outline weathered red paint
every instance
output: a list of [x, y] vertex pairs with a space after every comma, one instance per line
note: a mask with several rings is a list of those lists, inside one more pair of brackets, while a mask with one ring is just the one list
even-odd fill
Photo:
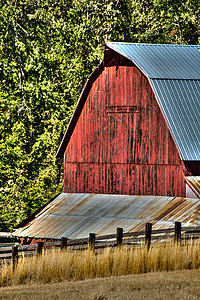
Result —
[[93, 83], [87, 97], [70, 137], [64, 156], [64, 192], [124, 194], [136, 194], [180, 196], [185, 197], [186, 190], [184, 176], [185, 168], [181, 161], [178, 151], [169, 131], [165, 120], [161, 112], [147, 78], [142, 74], [140, 70], [129, 61], [119, 55], [115, 54]]

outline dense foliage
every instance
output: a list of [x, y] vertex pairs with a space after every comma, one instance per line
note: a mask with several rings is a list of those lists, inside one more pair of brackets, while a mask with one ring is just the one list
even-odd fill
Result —
[[58, 193], [62, 191], [62, 160], [55, 159], [55, 155], [76, 103], [87, 77], [98, 64], [102, 57], [102, 45], [105, 40], [135, 42], [198, 44], [198, 25], [199, 9], [197, 0], [147, 0], [119, 0], [115, 1], [105, 0], [81, 0], [77, 1], [67, 0], [2, 0], [0, 4], [0, 219], [0, 230], [8, 230]]

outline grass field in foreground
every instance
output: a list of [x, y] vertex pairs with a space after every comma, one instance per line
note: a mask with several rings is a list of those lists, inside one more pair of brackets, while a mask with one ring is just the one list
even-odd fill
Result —
[[22, 285], [0, 288], [0, 300], [17, 299], [23, 300], [27, 299], [32, 300], [62, 299], [73, 300], [112, 300], [116, 299], [121, 300], [131, 299], [166, 300], [172, 299], [181, 300], [185, 299], [196, 300], [200, 299], [200, 270], [188, 270], [164, 272], [160, 272], [114, 277], [96, 279], [72, 282], [64, 281], [58, 283]]
[[45, 283], [56, 282], [64, 280], [72, 281], [77, 280], [83, 280], [91, 278], [96, 278], [144, 273], [159, 271], [167, 271], [189, 269], [196, 269], [200, 268], [200, 240], [196, 240], [181, 245], [168, 242], [165, 244], [158, 243], [150, 247], [149, 252], [145, 246], [133, 247], [122, 246], [114, 249], [108, 248], [102, 251], [95, 252], [91, 250], [80, 251], [60, 250], [52, 250], [39, 256], [36, 256], [20, 258], [18, 264], [13, 270], [12, 265], [4, 264], [0, 270], [0, 286], [35, 283]]

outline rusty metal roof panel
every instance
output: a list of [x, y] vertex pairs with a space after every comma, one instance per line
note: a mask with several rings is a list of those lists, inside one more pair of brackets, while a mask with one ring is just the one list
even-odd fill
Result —
[[183, 225], [188, 226], [198, 224], [198, 215], [200, 203], [200, 199], [192, 199], [157, 196], [137, 196], [117, 195], [62, 193], [50, 203], [27, 225], [16, 230], [14, 234], [21, 237], [50, 238], [59, 239], [64, 236], [71, 239], [88, 237], [89, 233], [93, 232], [99, 235], [111, 234], [116, 232], [116, 227], [123, 227], [125, 232], [143, 230], [146, 222], [152, 222], [155, 229], [158, 228], [166, 228], [173, 227], [175, 221], [181, 221]]
[[153, 79], [200, 79], [200, 46], [196, 45], [186, 45], [164, 44], [146, 44], [111, 42], [107, 42], [106, 45], [110, 48], [133, 61], [149, 78]]
[[185, 177], [186, 181], [191, 188], [198, 197], [200, 198], [200, 176], [187, 176], [189, 177]]
[[[161, 214], [163, 222], [164, 221], [173, 222], [177, 221], [184, 222], [185, 226], [189, 226], [190, 223], [197, 224], [198, 224], [198, 217], [200, 201], [198, 199], [180, 198], [178, 197], [174, 199], [173, 203], [173, 207], [169, 205], [165, 207], [166, 210], [163, 215]], [[153, 219], [157, 219], [155, 215]]]

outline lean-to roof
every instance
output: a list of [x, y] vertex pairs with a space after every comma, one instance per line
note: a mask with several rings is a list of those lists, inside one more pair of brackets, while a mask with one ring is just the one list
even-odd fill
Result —
[[146, 222], [152, 222], [154, 229], [174, 228], [175, 221], [182, 222], [182, 226], [188, 226], [199, 225], [199, 215], [200, 199], [189, 199], [180, 197], [152, 196], [94, 194], [68, 193], [62, 193], [52, 201], [32, 219], [29, 223], [15, 231], [14, 235], [19, 237], [48, 238], [58, 239], [65, 237], [71, 239], [88, 237], [89, 233], [93, 232], [99, 235], [115, 234], [117, 227], [122, 227], [124, 232], [128, 232], [144, 230]]

